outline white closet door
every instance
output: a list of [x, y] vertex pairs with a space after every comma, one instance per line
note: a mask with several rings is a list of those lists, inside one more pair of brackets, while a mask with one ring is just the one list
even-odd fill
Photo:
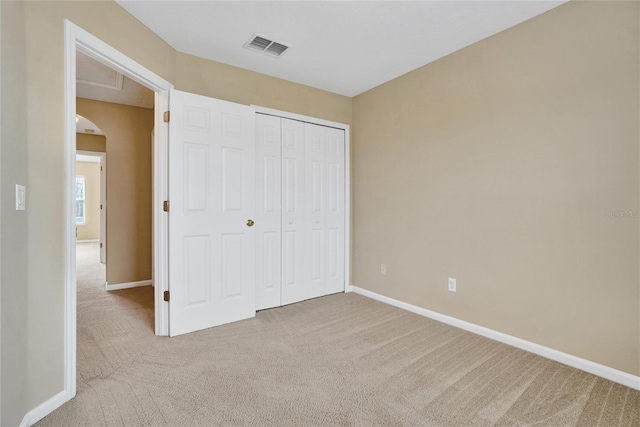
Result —
[[255, 223], [256, 233], [256, 310], [280, 306], [281, 302], [281, 138], [281, 118], [257, 113], [256, 118], [256, 219]]
[[169, 126], [169, 288], [171, 292], [169, 306], [169, 334], [173, 336], [255, 316], [255, 232], [249, 221], [253, 217], [255, 203], [254, 110], [250, 107], [178, 91], [170, 93], [171, 119]]
[[325, 213], [326, 193], [325, 151], [326, 141], [326, 127], [305, 123], [305, 173], [307, 232], [305, 252], [308, 256], [307, 273], [307, 283], [308, 289], [307, 298], [315, 298], [326, 294], [326, 271], [325, 267], [326, 253], [326, 217]]
[[345, 187], [345, 148], [344, 131], [294, 120], [258, 114], [256, 120], [256, 200], [257, 204], [256, 221], [256, 309], [262, 309], [289, 304], [333, 293], [344, 291]]
[[305, 252], [308, 256], [308, 298], [316, 297], [344, 291], [345, 187], [345, 150], [344, 131], [319, 125], [305, 124], [305, 158], [307, 233], [307, 243]]
[[344, 246], [345, 232], [345, 144], [344, 131], [332, 128], [326, 128], [326, 135], [325, 166], [326, 167], [325, 184], [326, 195], [325, 200], [325, 225], [326, 235], [325, 239], [326, 251], [325, 266], [326, 270], [325, 275], [326, 284], [325, 295], [344, 291], [345, 244]]
[[307, 299], [309, 294], [308, 283], [306, 275], [308, 271], [305, 240], [306, 236], [305, 207], [305, 152], [304, 123], [295, 120], [281, 119], [282, 137], [282, 294], [282, 306]]

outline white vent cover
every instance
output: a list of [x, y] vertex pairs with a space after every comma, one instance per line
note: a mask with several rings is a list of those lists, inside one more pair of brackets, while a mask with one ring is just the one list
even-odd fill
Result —
[[254, 33], [250, 38], [247, 43], [245, 43], [244, 47], [250, 49], [255, 50], [274, 56], [278, 57], [285, 53], [291, 46], [281, 42], [274, 41], [267, 37]]

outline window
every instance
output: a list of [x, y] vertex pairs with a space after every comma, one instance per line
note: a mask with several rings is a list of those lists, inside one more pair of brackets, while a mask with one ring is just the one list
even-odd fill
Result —
[[83, 226], [86, 224], [85, 211], [85, 176], [76, 176], [76, 225]]

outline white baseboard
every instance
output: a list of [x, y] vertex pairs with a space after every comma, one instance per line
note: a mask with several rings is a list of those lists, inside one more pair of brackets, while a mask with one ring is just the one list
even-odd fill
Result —
[[100, 240], [98, 239], [89, 239], [87, 240], [76, 240], [76, 243], [91, 243], [100, 242]]
[[354, 286], [350, 286], [353, 292], [373, 299], [435, 320], [521, 349], [601, 377], [640, 391], [640, 377], [572, 355], [522, 339], [465, 321], [397, 300]]
[[110, 285], [112, 284], [105, 283], [105, 290], [109, 291], [116, 290], [126, 289], [145, 286], [152, 285], [152, 281], [150, 280], [146, 280], [142, 281], [132, 282], [116, 284]]
[[37, 407], [28, 412], [24, 417], [21, 423], [20, 422], [20, 427], [29, 427], [36, 423], [68, 401], [67, 394], [65, 391], [61, 391]]

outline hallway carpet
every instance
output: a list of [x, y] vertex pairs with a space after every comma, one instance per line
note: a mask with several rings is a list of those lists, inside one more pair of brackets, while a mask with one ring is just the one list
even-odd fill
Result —
[[103, 288], [106, 280], [106, 265], [100, 263], [100, 247], [98, 242], [78, 242], [76, 245], [76, 264], [77, 284], [78, 288], [96, 287]]
[[640, 426], [640, 392], [506, 345], [445, 325], [355, 294], [338, 294], [261, 312], [255, 318], [174, 338], [154, 337], [152, 287], [106, 292], [98, 287], [78, 287], [78, 396], [39, 422], [37, 426], [214, 426], [218, 425], [259, 426], [523, 426]]

